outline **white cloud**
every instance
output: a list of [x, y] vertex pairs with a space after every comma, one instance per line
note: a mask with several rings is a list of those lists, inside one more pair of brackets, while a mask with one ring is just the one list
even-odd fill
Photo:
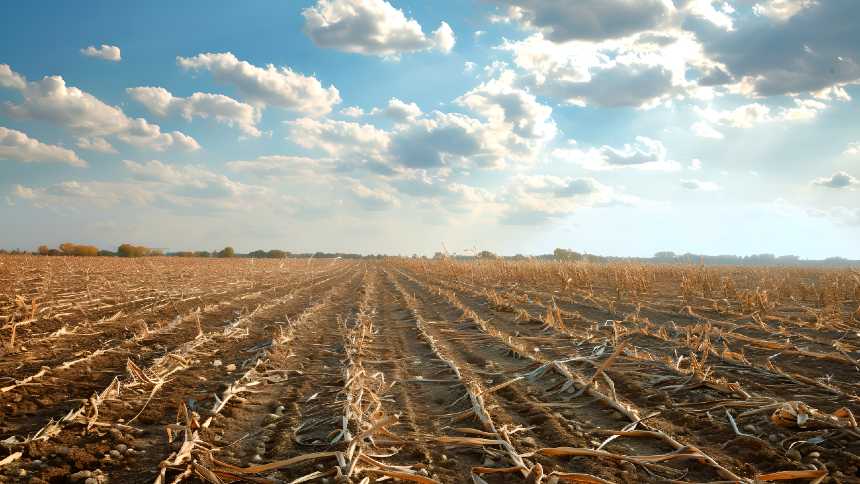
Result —
[[231, 179], [224, 175], [216, 173], [201, 165], [173, 165], [156, 160], [140, 163], [125, 159], [123, 163], [135, 180], [139, 180], [149, 192], [157, 194], [160, 199], [176, 205], [187, 206], [202, 204], [208, 207], [224, 209], [249, 209], [263, 202], [272, 195], [268, 188], [245, 184]]
[[558, 160], [576, 163], [588, 170], [603, 171], [629, 168], [647, 171], [677, 171], [681, 169], [681, 164], [668, 158], [668, 152], [661, 141], [642, 136], [637, 136], [634, 144], [625, 144], [620, 149], [605, 145], [601, 147], [584, 150], [576, 148], [561, 148], [553, 151], [553, 156]]
[[121, 60], [121, 51], [119, 47], [104, 44], [99, 47], [92, 46], [79, 50], [83, 55], [109, 61], [118, 62]]
[[[769, 106], [759, 103], [746, 104], [730, 110], [718, 110], [710, 107], [706, 108], [694, 108], [703, 120], [693, 125], [693, 132], [699, 136], [708, 137], [717, 137], [704, 135], [719, 133], [712, 125], [718, 125], [735, 128], [751, 128], [762, 123], [804, 121], [815, 119], [821, 111], [827, 108], [827, 104], [814, 99], [794, 99], [794, 107], [784, 107], [774, 110]], [[723, 137], [721, 132], [719, 138]]]
[[722, 133], [706, 122], [702, 121], [698, 121], [691, 126], [691, 130], [696, 136], [705, 138], [716, 139], [723, 139], [724, 137], [723, 133]]
[[696, 179], [682, 179], [680, 183], [682, 187], [689, 190], [704, 191], [717, 191], [721, 189], [720, 185], [714, 182], [707, 181], [703, 181]]
[[219, 123], [238, 128], [245, 136], [258, 137], [262, 134], [256, 126], [261, 116], [260, 110], [248, 104], [242, 103], [225, 95], [204, 93], [197, 92], [186, 98], [176, 97], [164, 88], [158, 87], [136, 87], [127, 89], [128, 93], [136, 100], [142, 104], [152, 113], [161, 116], [166, 116], [171, 113], [178, 113], [185, 119], [189, 121], [194, 117], [211, 118]]
[[656, 30], [669, 24], [676, 10], [670, 0], [580, 0], [573, 2], [557, 0], [493, 0], [497, 3], [508, 6], [507, 17], [518, 22], [526, 28], [540, 31], [547, 38], [555, 42], [564, 42], [575, 39], [593, 41], [624, 37], [643, 31]]
[[484, 83], [461, 96], [456, 102], [487, 118], [491, 124], [501, 124], [505, 126], [518, 136], [527, 139], [538, 139], [549, 140], [555, 137], [557, 130], [556, 125], [552, 118], [552, 108], [538, 102], [535, 96], [521, 89], [513, 87], [514, 75], [513, 71], [504, 71], [499, 78]]
[[469, 73], [474, 72], [474, 71], [477, 66], [476, 62], [466, 61], [464, 63], [464, 72]]
[[117, 151], [110, 142], [100, 137], [79, 137], [76, 142], [76, 146], [81, 149], [109, 154], [117, 153]]
[[234, 160], [226, 163], [227, 168], [233, 171], [243, 173], [251, 173], [264, 176], [269, 175], [280, 176], [299, 177], [306, 183], [313, 182], [323, 177], [323, 169], [331, 165], [330, 161], [306, 157], [286, 155], [267, 155], [251, 160]]
[[396, 98], [391, 98], [386, 107], [382, 109], [378, 108], [374, 108], [371, 112], [372, 115], [382, 114], [390, 118], [396, 122], [403, 122], [415, 120], [424, 113], [416, 103], [407, 103]]
[[87, 167], [87, 162], [79, 158], [74, 151], [58, 146], [43, 143], [20, 131], [0, 126], [0, 160], [13, 160], [23, 162], [57, 162], [79, 167]]
[[718, 65], [705, 56], [701, 45], [694, 35], [686, 32], [669, 31], [637, 34], [628, 38], [595, 42], [574, 40], [563, 43], [556, 43], [537, 34], [518, 42], [505, 42], [500, 48], [513, 52], [515, 65], [522, 71], [519, 82], [531, 88], [533, 92], [560, 100], [566, 104], [580, 105], [652, 107], [673, 97], [687, 97], [708, 98], [713, 96], [712, 90], [686, 78], [692, 72], [716, 69]]
[[73, 86], [67, 86], [62, 76], [47, 76], [38, 81], [26, 82], [23, 77], [13, 72], [6, 65], [0, 65], [0, 84], [17, 89], [25, 100], [19, 104], [8, 102], [4, 105], [6, 113], [11, 117], [18, 119], [37, 119], [55, 123], [82, 135], [98, 137], [114, 136], [123, 141], [138, 147], [160, 151], [174, 147], [186, 150], [200, 149], [198, 143], [191, 137], [177, 131], [162, 133], [159, 126], [151, 124], [142, 118], [129, 118], [120, 108], [106, 104], [94, 96]]
[[839, 171], [828, 177], [823, 177], [815, 179], [812, 183], [815, 185], [835, 189], [840, 189], [849, 188], [860, 184], [860, 180], [843, 171]]
[[[685, 8], [690, 14], [707, 20], [716, 26], [728, 31], [734, 30], [734, 21], [731, 14], [735, 11], [730, 6], [726, 8], [729, 4], [720, 0], [689, 0]], [[719, 9], [715, 7], [714, 3], [720, 3], [723, 5]]]
[[363, 208], [370, 210], [384, 210], [397, 207], [401, 204], [395, 196], [386, 190], [379, 188], [373, 189], [354, 179], [350, 186], [350, 192], [356, 202]]
[[341, 110], [340, 113], [345, 116], [353, 118], [358, 118], [362, 117], [366, 114], [362, 108], [354, 106], [350, 106]]
[[355, 161], [359, 162], [368, 160], [380, 162], [386, 160], [386, 153], [390, 141], [388, 133], [369, 124], [362, 124], [351, 122], [326, 119], [318, 120], [310, 118], [303, 118], [287, 122], [291, 140], [304, 148], [321, 150], [328, 155], [344, 161]]
[[585, 208], [618, 204], [633, 205], [639, 202], [637, 198], [621, 193], [591, 178], [583, 178], [561, 177], [549, 175], [518, 175], [513, 178], [502, 194], [501, 200], [505, 205], [502, 222], [510, 224], [538, 224], [556, 217], [566, 216]]
[[0, 64], [0, 87], [11, 88], [11, 89], [22, 90], [26, 89], [27, 85], [26, 79], [18, 73], [14, 72], [8, 64]]
[[849, 156], [856, 156], [860, 155], [860, 142], [850, 142], [843, 153], [844, 155]]
[[271, 64], [262, 68], [240, 60], [230, 52], [224, 53], [203, 53], [193, 57], [177, 57], [178, 64], [183, 68], [189, 70], [209, 70], [216, 80], [230, 84], [240, 91], [249, 101], [258, 106], [273, 105], [301, 113], [316, 116], [325, 114], [331, 111], [333, 106], [342, 102], [339, 93], [335, 86], [324, 87], [319, 80], [312, 76], [306, 76], [295, 72], [286, 66], [278, 68]]
[[314, 6], [304, 9], [302, 13], [305, 18], [305, 33], [320, 47], [331, 48], [345, 52], [394, 58], [404, 53], [435, 49], [447, 53], [451, 51], [455, 44], [455, 37], [453, 31], [447, 23], [442, 22], [437, 30], [433, 32], [431, 38], [425, 35], [420, 24], [413, 19], [408, 19], [403, 12], [384, 0], [318, 0]]
[[810, 8], [818, 4], [818, 0], [767, 0], [757, 3], [753, 6], [753, 10], [756, 15], [763, 16], [779, 22], [785, 22], [805, 9]]
[[702, 169], [702, 163], [700, 159], [693, 159], [690, 164], [689, 169], [693, 171], [697, 171]]

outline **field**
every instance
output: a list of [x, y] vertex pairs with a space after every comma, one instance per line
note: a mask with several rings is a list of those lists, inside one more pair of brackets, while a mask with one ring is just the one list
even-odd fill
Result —
[[677, 266], [520, 261], [384, 260], [283, 260], [0, 256], [0, 482], [162, 483], [181, 482], [489, 482], [860, 482], [860, 434], [855, 417], [860, 408], [860, 274], [851, 270]]

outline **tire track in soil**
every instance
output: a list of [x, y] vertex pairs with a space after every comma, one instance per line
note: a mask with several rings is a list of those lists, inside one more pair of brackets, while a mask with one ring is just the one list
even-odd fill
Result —
[[[170, 325], [162, 331], [153, 333], [139, 340], [132, 337], [116, 345], [110, 350], [78, 365], [67, 368], [54, 368], [34, 384], [20, 387], [0, 395], [0, 430], [0, 441], [12, 435], [26, 436], [43, 427], [49, 420], [58, 418], [79, 405], [80, 400], [87, 398], [95, 391], [107, 386], [115, 376], [124, 374], [127, 359], [131, 357], [138, 366], [145, 367], [157, 358], [172, 351], [183, 343], [193, 338], [197, 331], [196, 321], [185, 318], [174, 325]], [[228, 325], [236, 317], [239, 306], [247, 303], [242, 294], [220, 306], [210, 313], [203, 313], [200, 319], [200, 326], [204, 332], [216, 331]], [[296, 287], [280, 287], [287, 292], [274, 297], [284, 297], [302, 290], [301, 281], [296, 281]], [[81, 374], [88, 378], [84, 381], [80, 381]], [[322, 276], [319, 280], [325, 280], [328, 276]], [[56, 390], [46, 392], [50, 387]]]
[[[118, 313], [103, 314], [107, 319], [93, 319], [93, 314], [82, 315], [83, 321], [67, 330], [86, 329], [82, 334], [69, 333], [32, 342], [25, 335], [21, 335], [21, 341], [27, 345], [27, 352], [10, 354], [0, 358], [0, 374], [15, 379], [24, 379], [46, 366], [54, 366], [96, 344], [107, 345], [117, 338], [127, 338], [135, 332], [128, 325], [142, 321], [146, 324], [155, 324], [160, 321], [170, 320], [189, 311], [195, 307], [202, 307], [229, 299], [238, 299], [259, 293], [261, 298], [268, 292], [278, 292], [284, 284], [271, 280], [272, 274], [267, 279], [254, 281], [233, 290], [209, 293], [201, 293], [194, 297], [183, 298], [184, 302], [169, 299], [164, 307], [156, 311], [144, 312], [143, 305], [135, 308], [137, 312], [124, 310], [122, 315], [113, 321], [110, 317]], [[289, 274], [290, 278], [287, 282], [291, 284], [299, 280], [299, 275]], [[39, 356], [38, 360], [31, 359], [30, 355]]]
[[[74, 424], [66, 427], [59, 434], [48, 441], [35, 442], [26, 447], [28, 459], [46, 459], [50, 465], [43, 472], [48, 474], [78, 469], [91, 469], [95, 466], [132, 465], [136, 468], [117, 482], [149, 482], [155, 477], [153, 473], [143, 477], [139, 474], [142, 467], [157, 472], [159, 461], [145, 462], [153, 456], [160, 457], [166, 454], [166, 443], [163, 438], [165, 425], [171, 423], [179, 402], [191, 402], [195, 408], [211, 407], [214, 396], [242, 374], [242, 367], [254, 359], [255, 348], [261, 348], [271, 341], [272, 325], [284, 318], [293, 317], [304, 309], [313, 297], [325, 291], [330, 291], [351, 274], [344, 272], [338, 276], [328, 279], [318, 287], [306, 286], [298, 290], [311, 289], [309, 297], [287, 297], [257, 314], [245, 323], [248, 333], [240, 338], [225, 338], [217, 328], [209, 334], [211, 338], [192, 350], [193, 359], [187, 367], [171, 375], [170, 381], [148, 404], [134, 424], [141, 431], [124, 433], [116, 428], [110, 428], [109, 435], [79, 435]], [[146, 400], [146, 395], [139, 396], [127, 395], [121, 400], [106, 400], [99, 408], [99, 422], [123, 422], [138, 413]], [[123, 443], [137, 449], [139, 455], [123, 459], [121, 464], [103, 456], [117, 443]], [[67, 449], [61, 455], [48, 459], [61, 448]], [[222, 365], [217, 368], [211, 363], [218, 358]], [[228, 371], [230, 364], [235, 365], [236, 370]]]
[[[592, 430], [621, 430], [630, 420], [608, 408], [595, 410], [584, 395], [577, 404], [566, 397], [567, 402], [550, 402], [562, 409], [556, 415], [572, 421], [578, 424], [575, 430], [589, 445], [578, 445], [582, 447], [594, 447], [606, 437], [600, 436], [595, 441], [595, 436], [580, 431], [584, 425]], [[495, 330], [500, 330], [504, 338], [515, 341], [528, 342], [533, 340], [522, 336], [523, 332], [544, 333], [545, 329], [532, 323], [517, 321], [512, 313], [493, 310], [488, 302], [480, 297], [465, 296], [461, 292], [457, 299]], [[701, 439], [698, 435], [687, 432], [685, 437], [720, 462], [731, 462], [730, 468], [738, 469], [743, 463], [737, 461], [731, 453], [726, 453], [719, 445], [735, 436], [726, 425], [718, 426], [710, 425], [712, 434], [718, 434], [718, 438]], [[617, 439], [604, 448], [610, 451], [628, 455], [643, 455], [663, 453], [672, 450], [660, 442], [644, 439]], [[623, 371], [618, 372], [622, 375], [613, 374], [614, 378], [620, 379], [623, 385], [615, 385], [619, 390], [618, 394], [628, 397], [625, 405], [633, 408], [641, 416], [649, 415], [654, 412], [644, 412], [654, 403], [643, 399], [643, 386], [635, 384], [628, 386], [629, 379]], [[557, 348], [546, 344], [546, 336], [538, 336], [534, 339], [541, 341], [540, 352], [535, 353], [539, 361], [555, 361], [577, 356], [590, 356], [597, 343], [583, 351], [579, 349], [574, 353], [559, 352]], [[686, 428], [669, 419], [663, 419], [659, 416], [650, 420], [648, 425], [672, 435]], [[690, 477], [706, 480], [719, 478], [712, 469], [702, 466], [704, 468], [693, 468]], [[574, 339], [568, 335], [548, 329], [552, 339]], [[686, 415], [686, 424], [695, 427], [702, 420]], [[780, 460], [775, 452], [764, 449], [768, 461]], [[454, 313], [463, 316], [462, 311], [446, 300]], [[426, 284], [444, 287], [435, 282], [424, 282], [414, 279], [416, 285]], [[627, 481], [632, 477], [625, 474], [622, 480]], [[580, 368], [582, 374], [591, 368]], [[710, 399], [721, 396], [714, 393]], [[570, 347], [579, 347], [575, 342]], [[403, 274], [408, 279], [412, 276]], [[626, 471], [633, 471], [627, 466]]]
[[[628, 372], [618, 363], [606, 371], [613, 379], [617, 392], [638, 408], [642, 416], [648, 414], [647, 410], [659, 410], [662, 415], [648, 421], [650, 426], [658, 428], [671, 435], [683, 435], [684, 439], [694, 443], [720, 462], [732, 462], [729, 468], [744, 469], [747, 461], [757, 462], [759, 466], [755, 471], [766, 472], [793, 466], [785, 450], [774, 445], [774, 436], [786, 437], [780, 429], [764, 419], [764, 431], [758, 431], [763, 438], [753, 438], [736, 435], [724, 415], [714, 419], [689, 412], [684, 404], [690, 402], [705, 402], [718, 401], [726, 396], [706, 387], [690, 388], [682, 395], [675, 396], [666, 391], [656, 391], [647, 378], [673, 372], [661, 359], [676, 357], [679, 349], [684, 354], [691, 352], [691, 348], [681, 343], [662, 340], [650, 335], [634, 333], [625, 338], [634, 344], [640, 343], [650, 352], [656, 352], [660, 358], [654, 361], [641, 360], [639, 364], [652, 367], [638, 372]], [[503, 331], [510, 335], [519, 334], [521, 329], [531, 327], [534, 332], [537, 326], [508, 321], [512, 318], [510, 313], [497, 311], [481, 296], [464, 296], [461, 291], [458, 296], [467, 306], [485, 319], [498, 323], [506, 320]], [[715, 372], [731, 381], [748, 382], [748, 378], [738, 366], [722, 359], [722, 364], [717, 367]], [[764, 396], [782, 401], [792, 400], [798, 395], [783, 387], [765, 387], [760, 385]], [[821, 408], [840, 407], [836, 402], [823, 400], [819, 397], [815, 402], [823, 404]], [[772, 378], [783, 379], [777, 374], [754, 367], [749, 368]], [[754, 434], [761, 424], [744, 430]], [[744, 458], [737, 458], [738, 451], [744, 452]], [[688, 377], [677, 375], [676, 380], [681, 381]], [[571, 338], [563, 334], [555, 333], [556, 337]], [[427, 284], [447, 286], [433, 281]], [[557, 358], [571, 355], [552, 355]]]
[[[311, 323], [300, 342], [297, 337], [286, 367], [289, 380], [272, 394], [268, 402], [260, 407], [269, 407], [269, 411], [283, 407], [281, 416], [262, 430], [261, 438], [257, 443], [247, 442], [225, 453], [226, 461], [241, 465], [252, 464], [253, 456], [258, 455], [265, 461], [275, 461], [299, 456], [308, 453], [329, 450], [331, 441], [341, 426], [339, 395], [343, 387], [342, 363], [345, 355], [339, 322], [342, 318], [352, 318], [358, 311], [359, 294], [364, 290], [357, 271], [348, 285], [332, 298], [332, 302], [318, 313], [311, 316]], [[304, 465], [275, 472], [273, 477], [291, 480], [314, 471], [312, 467]], [[222, 423], [225, 433], [220, 439], [224, 442], [232, 442], [242, 437], [249, 430], [241, 426], [228, 429], [226, 424]]]
[[378, 369], [386, 375], [386, 381], [398, 382], [392, 390], [392, 401], [385, 402], [385, 415], [402, 414], [401, 424], [392, 431], [407, 442], [402, 450], [394, 456], [384, 459], [385, 463], [395, 465], [423, 465], [429, 476], [442, 482], [466, 482], [470, 480], [470, 468], [485, 463], [477, 453], [455, 448], [445, 449], [433, 439], [449, 434], [451, 426], [481, 428], [466, 421], [455, 421], [455, 415], [469, 408], [468, 402], [461, 397], [468, 392], [445, 362], [441, 361], [420, 334], [415, 318], [398, 293], [389, 276], [378, 272], [378, 289], [375, 300], [376, 315], [373, 319], [378, 332], [370, 348], [376, 352], [363, 362], [365, 367]]
[[[595, 423], [603, 424], [608, 428], [619, 429], [629, 422], [609, 409], [600, 408], [587, 396], [572, 398], [568, 395], [561, 396], [563, 402], [547, 402], [547, 398], [562, 382], [557, 379], [544, 378], [533, 382], [520, 381], [485, 396], [490, 412], [499, 423], [528, 428], [527, 438], [519, 437], [516, 442], [524, 447], [521, 451], [552, 447], [583, 447], [596, 446], [595, 440], [582, 430]], [[505, 382], [538, 366], [533, 360], [519, 358], [492, 337], [485, 334], [474, 322], [464, 319], [462, 311], [410, 279], [399, 274], [402, 287], [417, 298], [420, 311], [440, 343], [449, 348], [463, 369], [482, 381], [484, 387], [491, 387]], [[603, 465], [594, 460], [576, 458], [566, 461], [560, 459], [537, 456], [535, 460], [542, 464], [547, 473], [553, 470], [568, 472], [585, 472], [607, 479], [628, 482], [640, 481], [645, 474], [637, 474], [633, 466], [620, 466], [614, 462]], [[671, 450], [655, 442], [640, 440], [632, 443], [641, 454], [660, 454]], [[558, 403], [577, 411], [569, 418], [548, 406]]]

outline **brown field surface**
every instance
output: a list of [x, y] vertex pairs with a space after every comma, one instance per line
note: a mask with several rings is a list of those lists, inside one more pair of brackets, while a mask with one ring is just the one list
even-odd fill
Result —
[[518, 261], [386, 260], [285, 260], [0, 256], [0, 482], [162, 483], [181, 482], [415, 482], [419, 483], [694, 482], [860, 482], [860, 434], [855, 417], [860, 411], [860, 275], [852, 270], [675, 266]]

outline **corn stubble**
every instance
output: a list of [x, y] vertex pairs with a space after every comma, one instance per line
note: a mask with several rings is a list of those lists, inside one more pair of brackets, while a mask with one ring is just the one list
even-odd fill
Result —
[[65, 482], [310, 482], [525, 483], [688, 482], [859, 482], [860, 434], [855, 416], [860, 407], [860, 274], [854, 270], [719, 267], [537, 261], [388, 259], [384, 261], [126, 259], [0, 256], [0, 481]]

